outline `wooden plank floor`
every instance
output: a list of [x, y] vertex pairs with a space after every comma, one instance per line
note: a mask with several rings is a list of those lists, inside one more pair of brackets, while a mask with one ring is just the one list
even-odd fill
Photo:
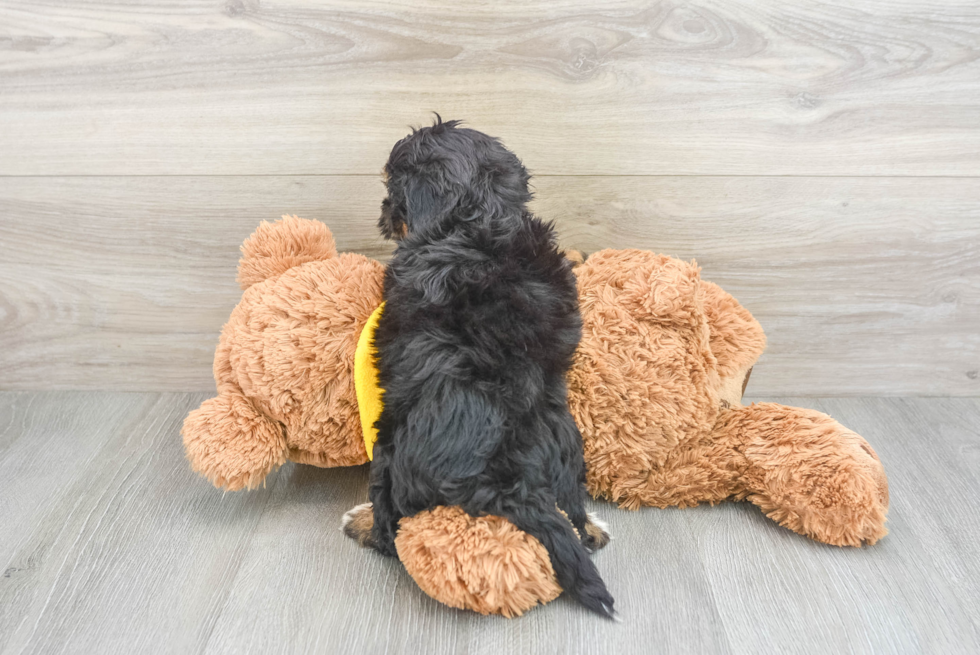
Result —
[[820, 545], [775, 526], [750, 505], [733, 504], [684, 510], [620, 511], [602, 502], [594, 507], [611, 526], [615, 541], [595, 556], [625, 621], [620, 624], [600, 620], [563, 598], [513, 621], [444, 608], [421, 593], [398, 563], [358, 549], [336, 529], [343, 511], [366, 498], [366, 468], [324, 470], [290, 464], [271, 476], [263, 490], [222, 495], [188, 470], [177, 433], [184, 415], [208, 395], [93, 392], [6, 392], [0, 395], [0, 654], [124, 652], [223, 653], [257, 652], [420, 653], [599, 653], [700, 652], [723, 653], [966, 653], [980, 650], [980, 529], [975, 516], [980, 490], [980, 399], [783, 398], [782, 402], [821, 409], [867, 437], [884, 461], [891, 483], [890, 535], [873, 548], [841, 549]]

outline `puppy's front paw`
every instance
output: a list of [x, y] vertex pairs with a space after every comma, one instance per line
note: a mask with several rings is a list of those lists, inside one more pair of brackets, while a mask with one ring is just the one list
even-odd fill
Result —
[[362, 547], [374, 547], [372, 536], [372, 530], [374, 521], [373, 504], [369, 502], [356, 506], [343, 515], [341, 529], [345, 535], [355, 540]]
[[608, 544], [611, 539], [611, 537], [608, 531], [608, 526], [593, 514], [589, 512], [585, 526], [585, 535], [583, 542], [589, 550], [593, 552], [602, 548]]

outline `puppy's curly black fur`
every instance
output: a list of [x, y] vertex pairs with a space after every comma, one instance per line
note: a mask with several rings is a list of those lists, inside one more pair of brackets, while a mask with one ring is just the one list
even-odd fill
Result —
[[396, 144], [385, 167], [388, 193], [379, 223], [382, 234], [399, 242], [384, 279], [385, 309], [375, 336], [384, 401], [371, 470], [370, 496], [375, 517], [370, 541], [382, 554], [395, 555], [394, 541], [399, 519], [439, 505], [458, 505], [472, 515], [499, 514], [546, 546], [561, 587], [593, 611], [612, 616], [614, 602], [588, 553], [608, 536], [588, 519], [585, 509], [585, 470], [582, 439], [567, 406], [565, 375], [580, 338], [581, 322], [571, 264], [558, 249], [553, 228], [527, 212], [529, 175], [517, 157], [494, 138], [437, 118], [435, 125], [419, 129]]

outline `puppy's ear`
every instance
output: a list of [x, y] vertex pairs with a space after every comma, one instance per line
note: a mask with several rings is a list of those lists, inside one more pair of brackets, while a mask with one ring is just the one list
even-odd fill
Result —
[[406, 212], [409, 234], [420, 234], [436, 230], [446, 217], [458, 203], [460, 198], [459, 192], [437, 177], [429, 175], [416, 175], [407, 181], [405, 188]]
[[485, 191], [480, 199], [480, 206], [493, 211], [497, 214], [502, 215], [512, 212], [520, 212], [532, 198], [528, 184], [530, 177], [523, 165], [518, 158], [501, 146], [498, 151], [492, 153], [483, 164], [482, 170], [484, 178], [480, 188]]

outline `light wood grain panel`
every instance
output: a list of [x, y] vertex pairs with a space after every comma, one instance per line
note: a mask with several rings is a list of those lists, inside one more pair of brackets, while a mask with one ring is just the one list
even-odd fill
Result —
[[[201, 652], [207, 641], [269, 495], [267, 490], [224, 496], [189, 470], [178, 433], [183, 417], [204, 399], [201, 394], [61, 394], [43, 394], [29, 411], [33, 427], [14, 444], [22, 450], [1, 455], [3, 497], [12, 491], [35, 500], [30, 521], [2, 522], [17, 544], [0, 587], [0, 653]], [[0, 394], [0, 407], [24, 402], [25, 394]], [[90, 443], [98, 446], [94, 456], [76, 457], [77, 451]], [[16, 424], [5, 429], [18, 432]]]
[[753, 373], [752, 388], [761, 393], [832, 395], [979, 395], [980, 391], [980, 186], [975, 179], [906, 179], [697, 177], [664, 179], [638, 178], [557, 178], [539, 181], [541, 214], [558, 217], [565, 242], [581, 249], [639, 247], [698, 261], [704, 277], [719, 284], [739, 300], [760, 320], [769, 338], [768, 350]]
[[729, 0], [683, 3], [636, 0], [600, 4], [577, 2], [464, 4], [448, 1], [386, 3], [229, 0], [175, 0], [169, 3], [8, 0], [0, 6], [0, 154], [0, 174], [319, 174], [376, 173], [394, 141], [435, 110], [501, 137], [539, 174], [681, 174], [980, 175], [980, 7], [974, 2], [912, 2], [741, 3]]
[[114, 388], [122, 390], [201, 390], [213, 388], [210, 368], [219, 329], [242, 294], [234, 279], [240, 244], [262, 220], [274, 220], [287, 211], [325, 219], [335, 229], [339, 247], [383, 257], [388, 251], [374, 226], [383, 187], [379, 180], [363, 178], [131, 178], [0, 179], [0, 322], [2, 387], [19, 387], [16, 377], [33, 388]]
[[[771, 345], [751, 378], [756, 393], [977, 395], [980, 389], [980, 187], [973, 179], [544, 177], [536, 179], [536, 211], [556, 221], [565, 244], [592, 252], [603, 247], [640, 247], [699, 261], [705, 277], [720, 283], [760, 319]], [[234, 281], [239, 244], [259, 222], [289, 212], [323, 220], [335, 230], [340, 247], [384, 258], [390, 249], [375, 233], [374, 226], [383, 189], [376, 177], [0, 178], [0, 388], [33, 389], [212, 390], [211, 361], [219, 330], [241, 295]]]

